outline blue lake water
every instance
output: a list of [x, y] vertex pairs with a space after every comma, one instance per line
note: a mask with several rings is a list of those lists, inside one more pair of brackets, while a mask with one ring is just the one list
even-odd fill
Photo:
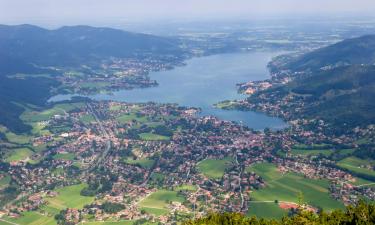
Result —
[[[269, 75], [266, 65], [278, 53], [272, 52], [256, 52], [254, 53], [245, 53], [225, 54], [189, 59], [186, 66], [176, 68], [169, 71], [154, 72], [150, 73], [151, 79], [154, 79], [160, 84], [156, 87], [142, 89], [126, 90], [118, 91], [111, 94], [99, 94], [88, 96], [93, 99], [100, 100], [109, 100], [138, 103], [142, 102], [177, 103], [184, 106], [198, 107], [202, 109], [202, 115], [213, 115], [225, 120], [240, 122], [256, 130], [261, 130], [267, 127], [274, 129], [286, 128], [287, 124], [278, 118], [268, 116], [262, 113], [256, 112], [248, 112], [233, 110], [223, 110], [213, 107], [213, 104], [224, 100], [239, 99], [245, 98], [245, 96], [237, 93], [236, 84], [243, 82], [267, 79]], [[50, 100], [57, 101], [65, 99], [70, 95], [57, 95]]]

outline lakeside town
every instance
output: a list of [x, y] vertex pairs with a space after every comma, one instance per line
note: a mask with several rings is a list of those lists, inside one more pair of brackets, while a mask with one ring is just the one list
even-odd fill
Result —
[[[374, 200], [375, 196], [372, 185], [360, 185], [356, 183], [359, 178], [336, 166], [333, 160], [319, 155], [305, 156], [291, 153], [296, 144], [326, 143], [335, 144], [350, 143], [350, 137], [343, 137], [333, 140], [319, 132], [304, 131], [302, 126], [295, 124], [285, 131], [254, 131], [236, 123], [223, 121], [211, 116], [198, 117], [199, 109], [182, 107], [172, 104], [159, 104], [153, 103], [135, 104], [106, 101], [76, 101], [55, 104], [46, 118], [38, 123], [43, 125], [43, 129], [53, 132], [32, 138], [30, 143], [33, 147], [48, 146], [48, 149], [31, 154], [27, 157], [11, 161], [7, 170], [12, 184], [18, 186], [20, 191], [14, 194], [15, 199], [7, 203], [1, 214], [4, 218], [15, 219], [28, 211], [35, 211], [46, 217], [53, 217], [70, 224], [109, 220], [153, 221], [168, 224], [182, 220], [192, 215], [197, 217], [205, 215], [209, 211], [230, 211], [247, 213], [251, 208], [252, 201], [276, 202], [285, 209], [292, 209], [298, 207], [297, 201], [287, 201], [280, 199], [259, 200], [253, 197], [253, 193], [269, 188], [272, 182], [251, 168], [259, 166], [273, 169], [282, 177], [292, 175], [312, 184], [322, 191], [322, 198], [336, 205], [345, 204], [353, 204], [363, 197]], [[80, 187], [77, 193], [70, 193], [89, 199], [86, 205], [75, 208], [61, 208], [56, 201], [64, 188]], [[317, 211], [326, 207], [312, 204], [308, 197], [305, 201], [307, 209]], [[375, 129], [370, 129], [360, 131], [366, 136], [372, 136]], [[38, 112], [29, 112], [28, 119], [38, 118]], [[326, 181], [328, 186], [318, 186], [315, 181]]]
[[[257, 95], [268, 90], [291, 83], [297, 77], [305, 73], [272, 69], [281, 65], [289, 57], [284, 55], [277, 58], [270, 63], [271, 79], [237, 84], [238, 91], [246, 95], [247, 99], [226, 101], [216, 104], [217, 108], [259, 111], [284, 119], [289, 125], [281, 130], [254, 130], [239, 123], [224, 120], [211, 116], [201, 116], [200, 109], [172, 104], [152, 103], [130, 103], [111, 101], [97, 101], [79, 97], [66, 101], [50, 102], [44, 107], [23, 103], [19, 120], [31, 128], [29, 132], [17, 133], [0, 124], [0, 207], [0, 223], [23, 225], [23, 220], [34, 221], [38, 224], [61, 224], [65, 225], [105, 223], [132, 224], [177, 224], [188, 219], [203, 217], [211, 212], [239, 212], [249, 217], [254, 216], [263, 217], [267, 211], [274, 218], [295, 214], [301, 208], [316, 213], [341, 209], [346, 205], [352, 205], [362, 200], [373, 202], [375, 198], [375, 161], [365, 157], [375, 144], [375, 125], [370, 124], [348, 130], [344, 133], [335, 133], [335, 127], [320, 118], [302, 118], [299, 113], [306, 104], [298, 95], [291, 93], [282, 98], [274, 94]], [[318, 34], [306, 41], [307, 34], [301, 34], [292, 38], [282, 27], [285, 36], [273, 34], [261, 27], [254, 30], [259, 36], [255, 39], [248, 40], [252, 32], [230, 34], [180, 34], [190, 52], [182, 56], [167, 55], [126, 58], [111, 58], [101, 61], [100, 66], [82, 65], [78, 67], [48, 68], [60, 74], [55, 77], [43, 74], [34, 76], [56, 79], [60, 84], [54, 87], [50, 94], [76, 94], [86, 96], [103, 92], [108, 93], [118, 90], [153, 87], [159, 84], [148, 76], [150, 72], [168, 70], [185, 65], [184, 61], [192, 55], [199, 56], [236, 51], [285, 50], [296, 50], [308, 51], [335, 42], [344, 36], [332, 36], [322, 37]], [[327, 71], [343, 65], [335, 64], [321, 69]], [[10, 78], [23, 79], [26, 74], [14, 74]], [[228, 40], [235, 40], [236, 45], [228, 47]]]

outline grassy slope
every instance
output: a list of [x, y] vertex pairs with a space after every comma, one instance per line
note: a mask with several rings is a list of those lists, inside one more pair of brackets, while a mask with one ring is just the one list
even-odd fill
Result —
[[282, 174], [278, 172], [275, 165], [267, 163], [260, 164], [257, 164], [247, 169], [253, 171], [265, 179], [267, 185], [266, 187], [255, 191], [251, 193], [251, 199], [255, 201], [272, 201], [277, 200], [281, 201], [298, 202], [298, 196], [299, 192], [302, 192], [304, 197], [304, 201], [309, 204], [315, 206], [319, 206], [327, 210], [330, 210], [343, 207], [343, 204], [330, 197], [328, 189], [329, 185], [328, 180], [314, 180], [305, 178], [301, 175], [293, 173]]
[[375, 177], [375, 171], [365, 168], [362, 167], [368, 165], [369, 165], [373, 167], [375, 164], [375, 162], [371, 160], [363, 160], [356, 157], [348, 157], [338, 162], [337, 165], [340, 167], [359, 174], [363, 174]]
[[284, 210], [279, 207], [278, 204], [274, 203], [255, 202], [249, 204], [249, 210], [247, 214], [247, 216], [255, 216], [259, 218], [272, 219], [277, 219], [281, 218], [286, 215], [287, 215], [287, 211]]
[[[37, 212], [29, 211], [31, 212], [24, 212], [22, 215], [22, 217], [15, 219], [16, 218], [11, 218], [5, 217], [7, 218], [1, 218], [7, 221], [21, 225], [57, 225], [56, 221], [55, 221], [54, 217], [50, 216], [44, 216]], [[0, 220], [0, 225], [11, 225], [10, 223], [2, 222]]]
[[225, 170], [229, 165], [232, 159], [230, 158], [226, 158], [221, 160], [215, 159], [207, 159], [200, 162], [199, 162], [197, 166], [198, 170], [206, 176], [210, 178], [219, 179], [224, 175]]
[[160, 215], [168, 213], [170, 211], [166, 208], [167, 204], [167, 201], [178, 202], [182, 202], [186, 199], [180, 196], [177, 196], [177, 192], [173, 191], [163, 190], [158, 190], [139, 203], [139, 206], [147, 212], [152, 213], [150, 214]]
[[81, 196], [80, 192], [83, 188], [87, 186], [86, 184], [81, 184], [77, 185], [67, 186], [65, 187], [56, 189], [55, 191], [59, 193], [56, 197], [49, 198], [45, 198], [48, 203], [45, 209], [46, 211], [50, 211], [51, 209], [53, 212], [57, 212], [52, 209], [56, 209], [59, 211], [66, 208], [74, 208], [79, 209], [83, 208], [83, 206], [91, 203], [94, 199], [94, 197]]

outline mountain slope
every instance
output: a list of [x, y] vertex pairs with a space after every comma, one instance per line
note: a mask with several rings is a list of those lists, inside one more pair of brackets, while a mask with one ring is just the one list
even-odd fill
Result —
[[111, 57], [125, 58], [126, 57], [145, 57], [148, 55], [171, 55], [179, 57], [183, 53], [179, 47], [178, 42], [172, 39], [143, 34], [138, 34], [110, 28], [99, 28], [84, 26], [63, 27], [56, 30], [49, 30], [30, 25], [8, 26], [0, 25], [0, 73], [11, 73], [27, 71], [35, 69], [32, 64], [40, 66], [73, 66], [81, 64], [87, 64]]
[[305, 95], [304, 101], [305, 106], [301, 112], [307, 116], [321, 118], [338, 126], [346, 125], [350, 127], [359, 126], [364, 126], [375, 123], [375, 93], [375, 66], [364, 66], [354, 65], [335, 68], [335, 69], [318, 73], [313, 76], [297, 80], [285, 87], [292, 92], [301, 95]]
[[[49, 67], [79, 67], [84, 64], [93, 67], [99, 67], [102, 61], [111, 57], [137, 59], [149, 58], [156, 59], [160, 57], [171, 57], [180, 59], [184, 57], [184, 51], [181, 50], [177, 41], [172, 39], [143, 34], [139, 34], [108, 28], [99, 28], [84, 26], [63, 27], [56, 30], [49, 30], [30, 25], [8, 26], [0, 24], [0, 124], [5, 125], [13, 132], [19, 133], [29, 131], [30, 127], [22, 123], [19, 117], [24, 110], [23, 105], [31, 104], [37, 106], [43, 106], [51, 95], [51, 88], [60, 85], [53, 77], [35, 77], [31, 74], [47, 74], [52, 75], [59, 72]], [[8, 76], [17, 73], [24, 73], [25, 77]]]
[[357, 38], [345, 40], [336, 44], [323, 48], [319, 49], [296, 58], [285, 64], [284, 69], [289, 69], [293, 71], [302, 71], [308, 69], [312, 71], [316, 71], [323, 67], [332, 65], [333, 66], [349, 64], [375, 64], [375, 35], [368, 35]]
[[[347, 40], [341, 42], [306, 54], [298, 57], [280, 57], [275, 60], [284, 60], [282, 64], [278, 61], [270, 64], [278, 66], [271, 68], [273, 72], [286, 69], [290, 71], [289, 75], [293, 78], [292, 82], [281, 85], [276, 85], [272, 88], [257, 93], [249, 98], [247, 102], [255, 104], [256, 109], [261, 110], [266, 105], [277, 105], [283, 112], [269, 111], [274, 114], [283, 116], [286, 120], [292, 120], [304, 118], [313, 119], [321, 119], [329, 123], [335, 132], [344, 132], [357, 126], [366, 126], [375, 122], [375, 35], [366, 36]], [[302, 73], [293, 73], [297, 71]]]

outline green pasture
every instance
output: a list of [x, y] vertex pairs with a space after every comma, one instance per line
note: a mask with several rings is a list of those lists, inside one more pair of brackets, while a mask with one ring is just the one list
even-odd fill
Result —
[[197, 166], [198, 171], [210, 178], [216, 179], [220, 179], [222, 178], [224, 174], [226, 169], [228, 168], [231, 163], [232, 159], [230, 158], [225, 158], [223, 159], [206, 159], [198, 163]]
[[169, 201], [176, 202], [182, 202], [185, 200], [184, 197], [178, 196], [176, 191], [162, 190], [158, 190], [150, 195], [139, 203], [139, 206], [144, 210], [152, 214], [158, 215], [162, 215], [168, 213], [169, 211], [167, 207]]
[[277, 167], [275, 165], [268, 163], [259, 163], [247, 168], [248, 171], [254, 172], [263, 178], [266, 183], [266, 187], [258, 190], [253, 191], [250, 195], [251, 201], [272, 201], [276, 200], [281, 201], [293, 202], [297, 203], [299, 193], [302, 193], [304, 198], [303, 201], [308, 204], [314, 206], [319, 206], [327, 210], [331, 210], [339, 208], [343, 208], [343, 204], [331, 197], [328, 188], [329, 188], [329, 184], [328, 180], [321, 179], [319, 180], [305, 178], [302, 174], [290, 173], [283, 174], [277, 171]]
[[142, 133], [138, 135], [140, 136], [140, 138], [145, 141], [163, 141], [170, 140], [170, 137], [165, 136], [152, 133]]

